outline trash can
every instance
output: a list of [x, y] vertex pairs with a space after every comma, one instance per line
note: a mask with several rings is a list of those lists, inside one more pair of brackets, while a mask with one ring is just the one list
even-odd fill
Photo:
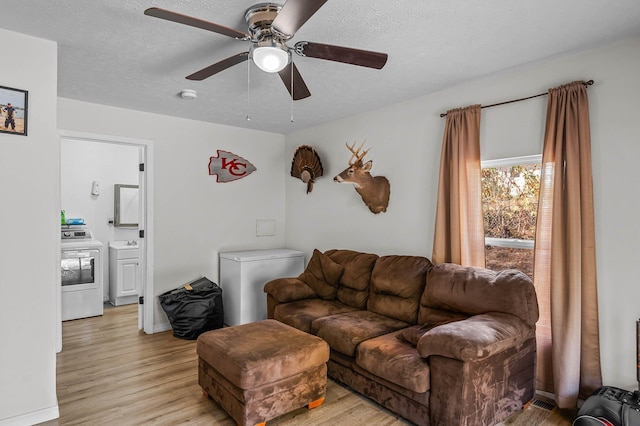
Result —
[[222, 290], [219, 286], [206, 278], [202, 277], [173, 290], [164, 293], [159, 296], [160, 304], [167, 316], [173, 329], [173, 335], [178, 338], [194, 340], [203, 332], [223, 327], [224, 316]]

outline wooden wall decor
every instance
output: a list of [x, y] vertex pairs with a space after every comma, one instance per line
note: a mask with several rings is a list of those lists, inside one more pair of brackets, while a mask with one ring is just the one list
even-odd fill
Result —
[[301, 179], [307, 186], [307, 194], [312, 191], [315, 179], [323, 175], [323, 170], [322, 163], [316, 151], [311, 146], [303, 145], [298, 147], [293, 158], [291, 168], [291, 176]]
[[355, 150], [355, 141], [352, 146], [346, 144], [352, 155], [349, 161], [349, 166], [339, 174], [333, 178], [336, 183], [353, 183], [355, 189], [360, 195], [363, 201], [373, 214], [377, 214], [381, 212], [386, 212], [388, 206], [390, 195], [390, 184], [386, 177], [380, 176], [372, 176], [370, 172], [372, 165], [372, 161], [370, 160], [363, 164], [363, 159], [369, 150], [362, 151], [365, 141]]
[[245, 177], [257, 170], [253, 164], [247, 160], [237, 155], [227, 151], [221, 150], [217, 150], [217, 157], [210, 157], [209, 167], [209, 175], [216, 175], [216, 182], [228, 182], [240, 179]]

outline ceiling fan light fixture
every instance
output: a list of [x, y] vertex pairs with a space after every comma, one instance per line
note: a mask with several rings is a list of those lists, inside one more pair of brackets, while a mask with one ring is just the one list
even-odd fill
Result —
[[[292, 100], [299, 100], [311, 96], [310, 92], [292, 59], [292, 51], [301, 56], [377, 69], [383, 68], [389, 56], [384, 53], [305, 41], [295, 43], [294, 48], [286, 45], [298, 31], [328, 0], [287, 0], [282, 5], [275, 3], [261, 3], [251, 6], [245, 14], [248, 32], [240, 31], [218, 24], [157, 7], [152, 7], [144, 10], [145, 15], [213, 32], [251, 44], [247, 50], [219, 61], [187, 76], [186, 80], [201, 81], [233, 66], [247, 61], [247, 85], [250, 89], [251, 60], [262, 71], [269, 73], [279, 73], [280, 78], [291, 95]], [[195, 98], [194, 93], [187, 92], [182, 95], [186, 100]]]
[[289, 52], [280, 44], [273, 42], [269, 42], [265, 43], [257, 43], [259, 44], [252, 49], [252, 58], [255, 64], [262, 70], [269, 73], [275, 73], [280, 71], [286, 67], [289, 62]]

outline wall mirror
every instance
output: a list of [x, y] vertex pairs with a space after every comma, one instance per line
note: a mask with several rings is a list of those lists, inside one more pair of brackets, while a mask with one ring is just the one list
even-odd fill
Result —
[[139, 204], [138, 185], [115, 184], [114, 187], [114, 227], [138, 227], [139, 220], [138, 215]]

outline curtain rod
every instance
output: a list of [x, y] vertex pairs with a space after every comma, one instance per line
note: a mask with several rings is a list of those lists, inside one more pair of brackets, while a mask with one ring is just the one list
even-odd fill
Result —
[[[547, 92], [535, 95], [517, 99], [506, 101], [488, 105], [485, 105], [481, 106], [481, 109], [507, 104], [514, 103], [539, 97], [548, 95], [548, 92]], [[594, 80], [589, 80], [583, 83], [586, 86], [590, 86], [594, 84]], [[440, 116], [442, 118], [447, 116], [447, 113], [441, 113]]]

